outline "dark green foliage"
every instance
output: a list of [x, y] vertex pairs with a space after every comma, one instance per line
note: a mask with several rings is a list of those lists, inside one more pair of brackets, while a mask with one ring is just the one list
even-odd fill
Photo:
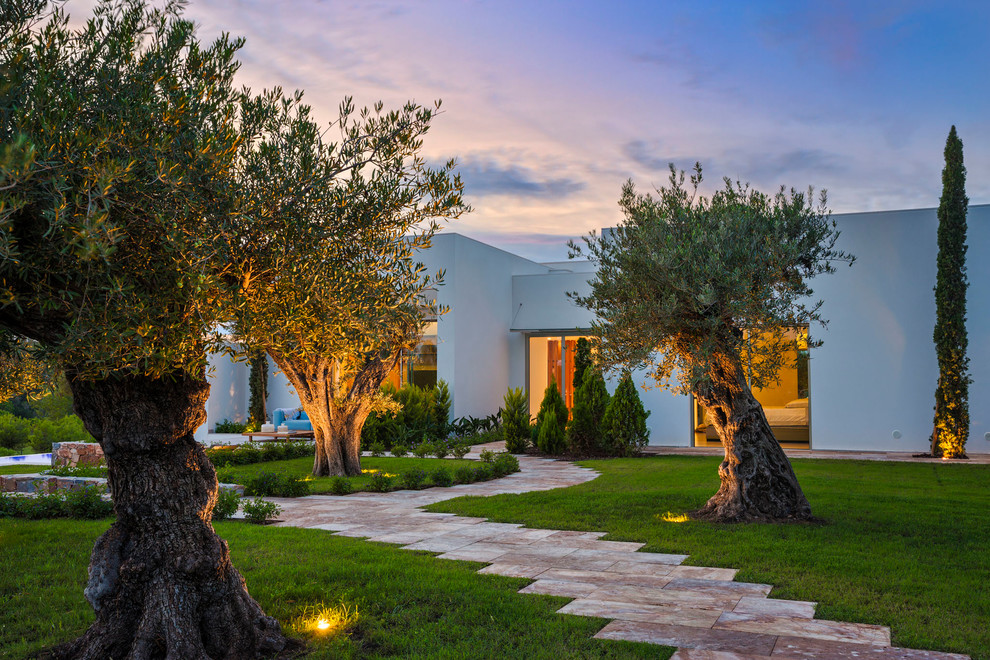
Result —
[[90, 519], [103, 519], [113, 515], [113, 503], [102, 498], [105, 491], [104, 486], [86, 486], [76, 490], [61, 490], [51, 494], [38, 493], [33, 497], [25, 497], [7, 493], [0, 493], [0, 517], [12, 517], [34, 519], [61, 518]]
[[610, 456], [630, 456], [648, 444], [649, 436], [646, 420], [650, 413], [645, 410], [632, 379], [630, 372], [625, 371], [608, 405], [601, 421], [601, 432]]
[[494, 472], [490, 464], [486, 463], [482, 463], [473, 469], [473, 481], [478, 482], [487, 481], [493, 478]]
[[944, 148], [945, 166], [942, 173], [943, 190], [938, 211], [938, 235], [937, 280], [935, 288], [936, 322], [933, 336], [939, 368], [939, 378], [935, 394], [934, 430], [932, 440], [931, 454], [948, 458], [964, 458], [970, 427], [968, 397], [971, 380], [968, 369], [969, 359], [967, 355], [968, 339], [966, 324], [966, 299], [968, 284], [966, 272], [966, 246], [968, 199], [965, 192], [966, 171], [963, 160], [963, 145], [952, 125]]
[[274, 518], [281, 513], [281, 507], [275, 503], [265, 501], [260, 496], [251, 501], [245, 502], [242, 506], [246, 521], [256, 524], [262, 524]]
[[387, 492], [391, 490], [393, 481], [393, 478], [387, 475], [383, 471], [379, 471], [372, 474], [369, 486], [371, 490], [378, 492]]
[[440, 379], [433, 391], [433, 437], [436, 439], [445, 439], [449, 432], [450, 423], [449, 418], [450, 410], [452, 403], [447, 383], [442, 379]]
[[430, 479], [434, 486], [441, 487], [448, 487], [454, 484], [454, 479], [449, 470], [442, 466], [430, 473]]
[[426, 458], [434, 453], [434, 447], [432, 443], [427, 442], [423, 442], [413, 448], [412, 453], [418, 458]]
[[504, 397], [504, 406], [501, 417], [503, 435], [507, 451], [517, 454], [525, 453], [530, 440], [529, 425], [530, 421], [528, 396], [524, 388], [509, 388]]
[[562, 454], [566, 447], [566, 440], [565, 431], [568, 418], [568, 410], [556, 383], [551, 380], [545, 391], [537, 418], [537, 434], [535, 440], [536, 447], [544, 454]]
[[452, 422], [451, 427], [454, 434], [459, 437], [475, 436], [481, 434], [488, 434], [500, 430], [502, 423], [502, 410], [498, 412], [490, 415], [484, 418], [478, 418], [470, 416], [458, 418]]
[[385, 447], [380, 441], [376, 441], [370, 446], [369, 451], [373, 457], [380, 457], [385, 455], [386, 451]]
[[228, 419], [223, 419], [225, 420], [215, 423], [214, 433], [233, 434], [243, 433], [247, 430], [248, 424], [239, 422], [232, 421]]
[[392, 456], [400, 458], [408, 454], [409, 450], [407, 446], [401, 443], [397, 443], [392, 446], [391, 451]]
[[253, 477], [245, 481], [245, 495], [250, 495], [280, 497], [302, 497], [309, 494], [309, 484], [303, 479], [294, 476], [268, 472], [260, 472]]
[[0, 412], [0, 447], [40, 453], [51, 451], [52, 442], [76, 442], [91, 443], [96, 441], [84, 428], [80, 419], [73, 414], [59, 419], [37, 418], [25, 419], [6, 412]]
[[576, 391], [581, 385], [587, 369], [593, 366], [591, 351], [591, 345], [587, 338], [581, 337], [577, 342], [574, 364], [573, 386]]
[[250, 353], [249, 365], [250, 369], [249, 376], [249, 387], [250, 391], [249, 406], [249, 423], [254, 431], [261, 428], [261, 424], [268, 420], [266, 405], [268, 394], [268, 356], [264, 350], [255, 350]]
[[313, 455], [313, 442], [293, 441], [286, 442], [271, 442], [260, 445], [250, 444], [226, 446], [215, 446], [206, 450], [207, 455], [216, 468], [295, 458]]
[[415, 490], [421, 488], [427, 477], [426, 471], [418, 468], [415, 468], [402, 473], [399, 478], [400, 483], [403, 488]]
[[329, 486], [329, 489], [332, 494], [340, 496], [347, 495], [354, 492], [354, 488], [349, 479], [341, 476], [336, 476], [331, 478]]
[[434, 443], [433, 450], [433, 455], [439, 459], [443, 459], [450, 454], [450, 448], [445, 440], [441, 440]]
[[585, 366], [582, 384], [575, 390], [571, 419], [567, 426], [567, 440], [570, 451], [582, 455], [591, 455], [610, 454], [610, 448], [603, 435], [601, 424], [610, 400], [605, 382], [600, 371], [592, 366]]
[[451, 448], [451, 453], [454, 457], [458, 459], [462, 459], [466, 454], [470, 452], [471, 446], [467, 444], [463, 443], [455, 443]]
[[[441, 380], [442, 388], [426, 389], [413, 385], [406, 385], [397, 390], [387, 385], [382, 388], [382, 392], [391, 396], [402, 408], [397, 412], [372, 413], [368, 417], [361, 432], [361, 446], [367, 450], [376, 442], [380, 443], [386, 448], [390, 448], [396, 444], [411, 446], [433, 438], [446, 437], [446, 428], [439, 430], [437, 421], [449, 415], [450, 398], [445, 385]], [[440, 401], [438, 406], [437, 395], [446, 396], [446, 401]]]
[[492, 469], [496, 477], [504, 476], [519, 471], [519, 461], [515, 456], [507, 452], [501, 452], [496, 455], [495, 459], [491, 464]]
[[456, 469], [455, 474], [456, 483], [466, 484], [473, 483], [475, 479], [475, 472], [473, 468], [468, 466], [461, 466]]
[[218, 497], [212, 513], [213, 519], [215, 521], [225, 520], [236, 514], [240, 505], [240, 497], [236, 491], [231, 489], [222, 488], [218, 492]]

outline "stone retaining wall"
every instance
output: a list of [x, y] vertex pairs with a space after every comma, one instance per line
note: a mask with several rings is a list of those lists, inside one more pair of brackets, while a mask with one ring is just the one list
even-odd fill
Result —
[[104, 462], [104, 456], [102, 448], [98, 443], [54, 443], [52, 449], [52, 467], [66, 466], [70, 467], [85, 466], [95, 466]]

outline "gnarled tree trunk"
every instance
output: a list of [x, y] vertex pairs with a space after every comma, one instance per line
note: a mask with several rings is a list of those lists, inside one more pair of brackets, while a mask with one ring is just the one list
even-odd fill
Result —
[[107, 461], [109, 482], [117, 518], [93, 549], [85, 595], [95, 611], [96, 620], [83, 636], [54, 650], [55, 657], [103, 660], [110, 658], [228, 659], [268, 657], [284, 649], [287, 643], [276, 620], [266, 615], [248, 593], [243, 579], [231, 563], [227, 544], [215, 534], [210, 520], [219, 489], [214, 469], [192, 433], [205, 419], [204, 405], [210, 390], [205, 378], [181, 374], [159, 379], [130, 375], [89, 382], [69, 374], [75, 409], [92, 435], [101, 443]]
[[718, 522], [807, 520], [811, 518], [811, 510], [787, 458], [774, 436], [761, 406], [752, 393], [737, 358], [723, 357], [711, 374], [710, 386], [694, 393], [707, 412], [724, 446], [725, 458], [719, 468], [721, 483], [719, 491], [692, 517]]
[[377, 357], [366, 360], [356, 374], [342, 374], [337, 360], [319, 358], [308, 360], [284, 355], [268, 350], [271, 356], [293, 386], [313, 426], [315, 445], [315, 454], [313, 472], [314, 476], [353, 476], [361, 474], [360, 457], [360, 440], [363, 426], [372, 409], [372, 400], [391, 370], [399, 360], [399, 353], [384, 357]]

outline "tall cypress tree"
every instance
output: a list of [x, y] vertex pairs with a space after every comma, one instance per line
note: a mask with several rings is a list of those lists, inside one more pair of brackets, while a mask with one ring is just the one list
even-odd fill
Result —
[[937, 280], [935, 288], [936, 322], [933, 334], [939, 368], [939, 378], [935, 394], [935, 411], [931, 450], [932, 455], [948, 458], [966, 458], [965, 446], [969, 433], [968, 386], [971, 381], [968, 371], [966, 316], [966, 297], [968, 285], [965, 266], [968, 198], [965, 193], [965, 169], [963, 161], [963, 145], [952, 125], [945, 147], [945, 167], [942, 174], [943, 190], [938, 211], [938, 235]]
[[264, 350], [251, 350], [249, 364], [250, 369], [249, 376], [249, 389], [250, 393], [249, 404], [249, 422], [256, 430], [261, 428], [261, 424], [267, 420], [267, 409], [266, 405], [268, 393], [268, 356]]

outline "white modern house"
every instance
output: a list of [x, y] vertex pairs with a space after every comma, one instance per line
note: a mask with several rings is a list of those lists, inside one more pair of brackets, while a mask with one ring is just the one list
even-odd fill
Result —
[[[854, 266], [814, 279], [815, 298], [824, 300], [823, 314], [830, 322], [826, 329], [809, 329], [824, 345], [809, 352], [802, 344], [806, 329], [795, 329], [795, 367], [785, 370], [777, 387], [756, 392], [780, 441], [787, 447], [835, 450], [926, 451], [932, 427], [933, 395], [938, 373], [932, 335], [935, 320], [934, 287], [936, 275], [936, 209], [834, 215], [841, 234], [838, 247], [858, 257]], [[587, 334], [592, 318], [587, 310], [577, 307], [565, 294], [570, 291], [587, 291], [595, 269], [589, 262], [538, 263], [455, 233], [438, 234], [422, 258], [430, 271], [446, 269], [445, 283], [437, 289], [437, 300], [451, 311], [429, 326], [419, 349], [403, 362], [401, 381], [428, 384], [444, 378], [453, 394], [453, 416], [485, 416], [498, 410], [507, 387], [526, 387], [534, 416], [550, 377], [562, 385], [570, 405], [573, 356], [577, 339]], [[968, 213], [968, 325], [972, 383], [970, 391], [971, 435], [967, 449], [970, 453], [990, 453], [990, 260], [983, 258], [990, 248], [990, 205], [974, 205]], [[652, 446], [717, 446], [718, 442], [690, 397], [651, 388], [640, 393], [648, 411]], [[202, 434], [224, 419], [244, 420], [248, 399], [247, 366], [215, 356], [207, 424], [198, 431]], [[269, 408], [297, 406], [299, 402], [280, 373], [271, 377]], [[639, 374], [638, 384], [651, 385]]]

